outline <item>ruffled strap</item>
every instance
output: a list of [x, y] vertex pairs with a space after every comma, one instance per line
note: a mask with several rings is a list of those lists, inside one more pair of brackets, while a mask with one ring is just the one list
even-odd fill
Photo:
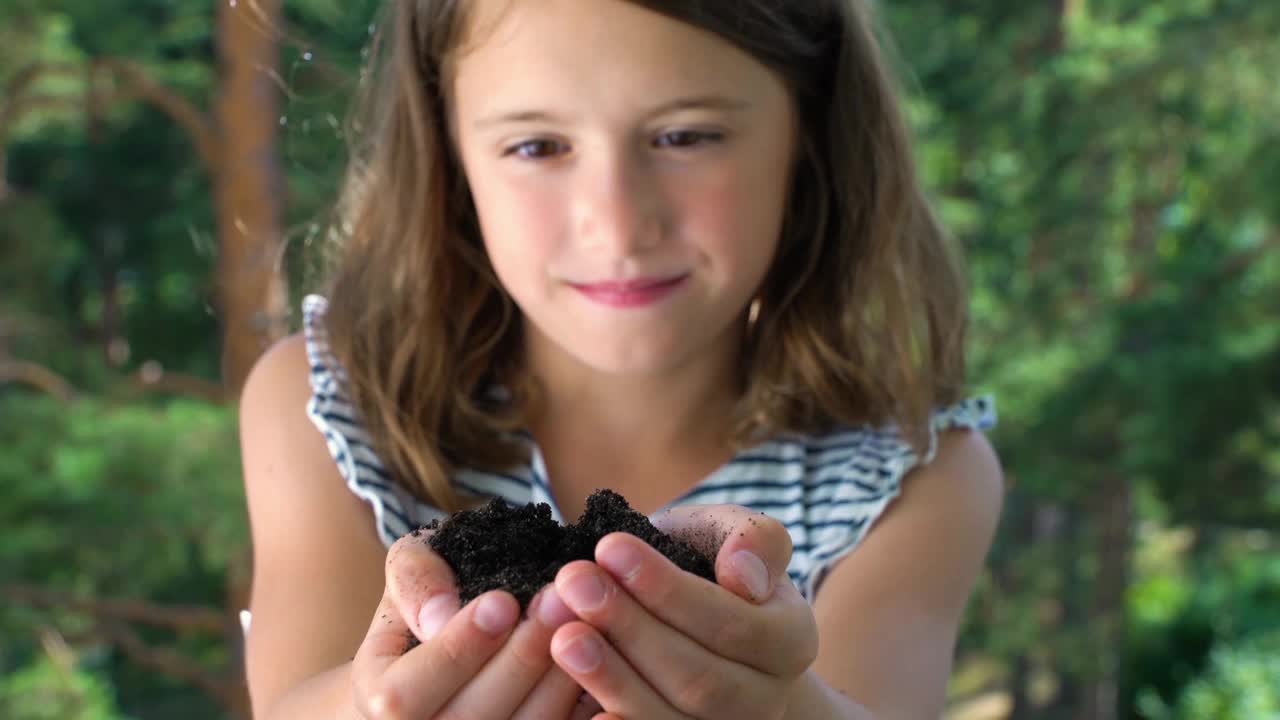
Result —
[[303, 302], [303, 327], [312, 393], [307, 406], [307, 415], [325, 438], [328, 449], [349, 489], [373, 508], [376, 526], [380, 538], [388, 547], [403, 535], [434, 517], [442, 514], [421, 504], [392, 479], [373, 449], [371, 440], [347, 394], [347, 376], [331, 349], [324, 319], [328, 306], [327, 299], [317, 295], [308, 295]]
[[812, 564], [802, 593], [812, 601], [821, 583], [837, 562], [857, 547], [894, 500], [901, 494], [903, 478], [914, 468], [931, 463], [936, 455], [939, 433], [951, 429], [990, 430], [998, 420], [993, 396], [984, 395], [963, 400], [955, 404], [938, 409], [931, 416], [928, 450], [922, 459], [896, 428], [886, 428], [866, 433], [861, 449], [852, 456], [842, 473], [850, 481], [842, 484], [839, 491], [840, 500], [823, 507], [832, 514], [832, 518], [811, 518], [816, 523], [830, 523], [840, 528], [839, 532], [825, 535], [812, 551]]

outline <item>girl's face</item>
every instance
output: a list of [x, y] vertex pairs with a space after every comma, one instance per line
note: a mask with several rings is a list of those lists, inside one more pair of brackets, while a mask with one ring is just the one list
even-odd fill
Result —
[[471, 30], [456, 63], [451, 105], [453, 132], [478, 213], [485, 246], [498, 277], [523, 312], [533, 357], [573, 361], [605, 373], [650, 375], [679, 368], [710, 353], [733, 353], [741, 337], [743, 312], [762, 281], [777, 248], [794, 152], [795, 120], [790, 96], [778, 76], [719, 37], [620, 0], [475, 0]]

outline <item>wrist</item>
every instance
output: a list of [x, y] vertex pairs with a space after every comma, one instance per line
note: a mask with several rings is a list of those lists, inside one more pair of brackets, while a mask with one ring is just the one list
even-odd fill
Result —
[[319, 673], [300, 682], [274, 701], [260, 716], [269, 720], [283, 720], [302, 717], [317, 718], [330, 718], [334, 720], [361, 720], [363, 716], [356, 707], [351, 678], [351, 662]]
[[840, 691], [832, 687], [811, 669], [801, 676], [793, 687], [783, 720], [876, 720], [875, 716], [867, 709]]

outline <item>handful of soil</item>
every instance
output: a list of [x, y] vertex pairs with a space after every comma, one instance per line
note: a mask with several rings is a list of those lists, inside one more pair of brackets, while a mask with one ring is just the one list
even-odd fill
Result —
[[660, 532], [644, 515], [633, 509], [621, 495], [608, 490], [598, 490], [587, 498], [585, 511], [576, 523], [562, 526], [551, 518], [551, 507], [544, 503], [510, 507], [497, 498], [480, 508], [458, 512], [443, 521], [436, 520], [424, 528], [434, 531], [429, 540], [430, 547], [448, 562], [456, 576], [460, 600], [463, 605], [484, 592], [499, 589], [513, 593], [524, 611], [535, 594], [554, 579], [561, 566], [576, 560], [593, 560], [595, 547], [599, 540], [613, 532], [625, 532], [639, 537], [683, 569], [715, 583], [713, 561], [687, 543]]

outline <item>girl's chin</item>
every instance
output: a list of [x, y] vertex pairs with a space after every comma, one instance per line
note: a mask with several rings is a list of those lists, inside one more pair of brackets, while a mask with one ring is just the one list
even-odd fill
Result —
[[[637, 379], [664, 374], [679, 363], [681, 353], [672, 338], [655, 339], [652, 343], [638, 342], [638, 338], [600, 338], [596, 342], [577, 342], [569, 346], [560, 346], [559, 353], [573, 365], [579, 366], [585, 370], [599, 374]], [[610, 339], [617, 341], [611, 344]]]
[[595, 372], [602, 375], [614, 376], [620, 379], [628, 379], [637, 380], [661, 375], [670, 370], [673, 364], [668, 356], [656, 357], [648, 356], [640, 358], [632, 357], [623, 358], [591, 356], [586, 357], [578, 356], [578, 362]]

